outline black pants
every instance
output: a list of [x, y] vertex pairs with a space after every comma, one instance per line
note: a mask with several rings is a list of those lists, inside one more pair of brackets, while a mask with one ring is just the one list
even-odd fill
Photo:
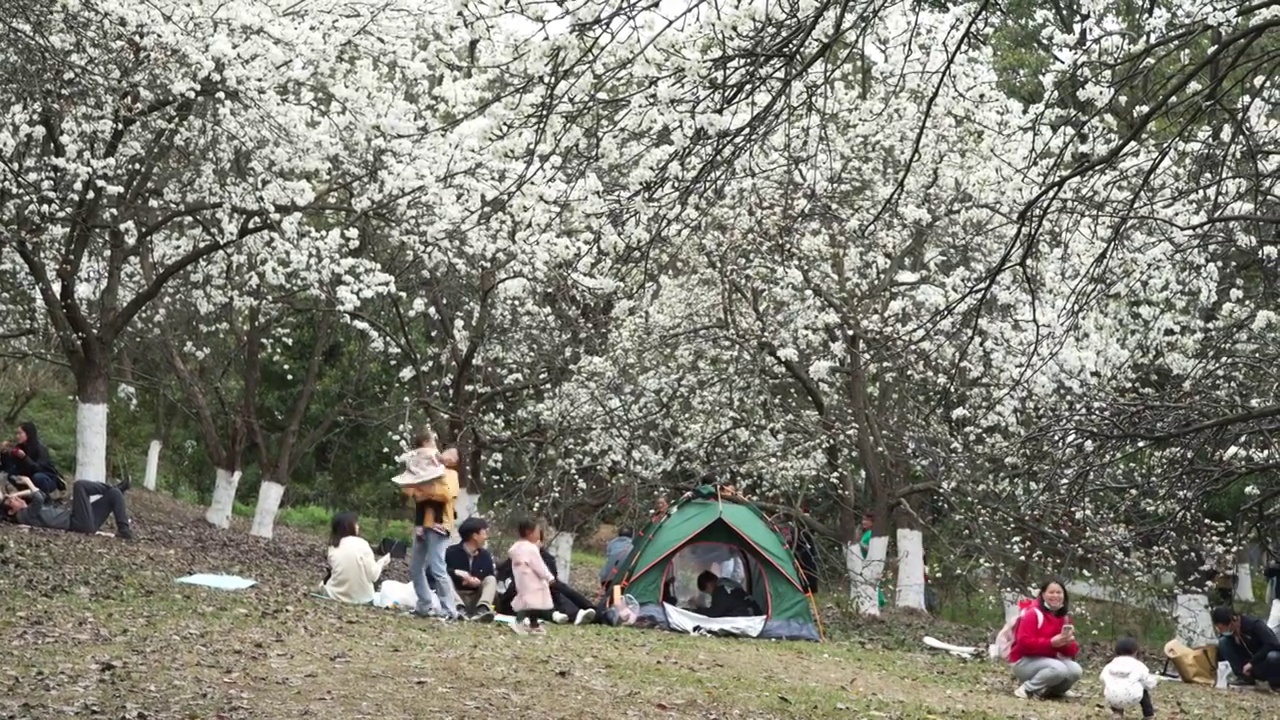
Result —
[[[552, 583], [550, 588], [555, 611], [565, 614], [571, 619], [575, 618], [577, 613], [582, 610], [593, 608], [591, 601], [567, 584], [557, 580]], [[509, 582], [506, 589], [498, 599], [496, 611], [503, 614], [512, 614], [512, 604], [516, 594], [515, 582]], [[601, 616], [597, 614], [597, 622]]]
[[1231, 638], [1220, 638], [1218, 645], [1219, 658], [1229, 663], [1235, 676], [1239, 679], [1249, 681], [1266, 682], [1274, 688], [1280, 688], [1280, 651], [1272, 651], [1267, 654], [1260, 667], [1256, 665], [1251, 668], [1251, 673], [1246, 676], [1243, 671], [1244, 665], [1251, 662], [1251, 655]]
[[535, 628], [539, 627], [540, 621], [552, 622], [553, 618], [553, 610], [544, 610], [534, 609], [532, 610], [523, 610], [515, 612], [515, 621], [518, 625], [528, 618], [531, 628]]
[[[71, 506], [70, 530], [77, 533], [92, 534], [98, 531], [109, 516], [114, 516], [117, 532], [128, 531], [129, 522], [123, 494], [119, 489], [104, 483], [80, 480], [73, 484]], [[92, 495], [101, 495], [96, 500], [90, 501]]]
[[[1144, 718], [1154, 718], [1155, 712], [1149, 691], [1145, 690], [1144, 691], [1140, 701], [1140, 706]], [[1111, 708], [1118, 714], [1124, 711], [1119, 708]]]

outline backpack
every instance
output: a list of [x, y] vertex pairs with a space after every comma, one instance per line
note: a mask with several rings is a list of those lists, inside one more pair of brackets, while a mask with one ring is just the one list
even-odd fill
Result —
[[1018, 613], [1012, 618], [1008, 620], [996, 636], [994, 644], [989, 647], [989, 654], [993, 660], [999, 659], [1007, 662], [1013, 645], [1018, 624], [1024, 612], [1028, 609], [1034, 610], [1037, 620], [1037, 628], [1043, 626], [1044, 616], [1034, 599], [1024, 598], [1018, 602]]

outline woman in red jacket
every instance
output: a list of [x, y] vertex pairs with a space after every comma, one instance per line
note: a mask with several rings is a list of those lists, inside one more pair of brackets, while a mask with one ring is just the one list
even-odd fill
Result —
[[1082, 667], [1074, 660], [1079, 650], [1069, 612], [1069, 598], [1063, 583], [1051, 580], [1042, 584], [1034, 605], [1022, 611], [1018, 619], [1009, 658], [1014, 676], [1022, 683], [1014, 694], [1021, 698], [1037, 697], [1058, 698], [1067, 696], [1070, 689], [1082, 677]]

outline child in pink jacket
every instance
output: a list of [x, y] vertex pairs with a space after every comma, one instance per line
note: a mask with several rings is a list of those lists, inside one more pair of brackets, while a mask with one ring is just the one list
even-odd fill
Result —
[[[517, 594], [512, 603], [515, 614], [514, 631], [519, 634], [530, 632], [536, 634], [545, 634], [545, 628], [539, 621], [552, 621], [554, 606], [550, 587], [555, 578], [543, 560], [536, 541], [539, 529], [536, 523], [530, 520], [523, 520], [516, 526], [520, 539], [514, 543], [508, 552]], [[529, 619], [530, 626], [527, 632], [524, 626], [524, 619]]]

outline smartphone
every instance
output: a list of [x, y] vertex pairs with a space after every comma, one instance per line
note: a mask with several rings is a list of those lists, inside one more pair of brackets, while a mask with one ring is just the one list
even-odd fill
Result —
[[1074, 624], [1068, 623], [1063, 625], [1063, 632], [1068, 633], [1074, 633]]

